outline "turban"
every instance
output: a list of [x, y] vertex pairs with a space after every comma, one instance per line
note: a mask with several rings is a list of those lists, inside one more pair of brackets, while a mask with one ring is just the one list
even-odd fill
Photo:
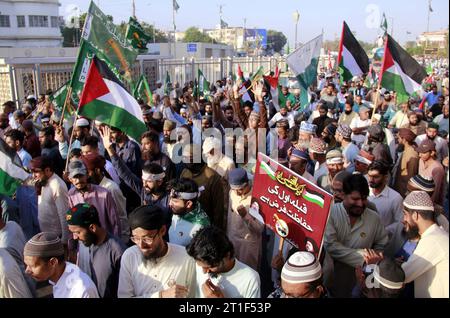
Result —
[[332, 150], [328, 152], [326, 156], [326, 163], [329, 164], [341, 164], [344, 162], [342, 153], [338, 150]]
[[155, 206], [145, 205], [135, 209], [129, 216], [129, 223], [131, 230], [133, 230], [140, 227], [145, 230], [159, 230], [166, 222], [163, 212], [160, 207]]

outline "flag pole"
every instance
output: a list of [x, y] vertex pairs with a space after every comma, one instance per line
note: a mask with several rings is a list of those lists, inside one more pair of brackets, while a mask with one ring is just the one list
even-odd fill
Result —
[[174, 33], [173, 37], [174, 51], [174, 59], [176, 59], [176, 29], [175, 16], [176, 10], [175, 12], [175, 7], [173, 7], [173, 21]]
[[373, 109], [371, 118], [373, 118], [378, 107], [379, 92], [381, 88], [382, 77], [384, 68], [385, 66], [386, 58], [386, 54], [388, 47], [388, 35], [386, 31], [385, 36], [384, 54], [383, 59], [382, 66], [380, 70], [380, 73], [378, 77], [378, 81], [376, 93], [375, 101]]
[[67, 106], [68, 101], [72, 93], [72, 88], [73, 87], [69, 86], [67, 92], [67, 93], [63, 107], [63, 108], [60, 121], [59, 124], [59, 126], [61, 126], [64, 118], [64, 114]]

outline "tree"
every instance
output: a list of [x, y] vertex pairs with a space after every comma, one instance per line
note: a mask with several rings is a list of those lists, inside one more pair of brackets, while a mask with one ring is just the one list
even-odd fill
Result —
[[198, 28], [194, 27], [190, 27], [185, 31], [185, 35], [182, 41], [186, 43], [190, 42], [211, 43], [217, 43], [216, 41], [212, 39], [209, 35], [202, 33]]
[[268, 49], [272, 49], [275, 53], [276, 52], [280, 53], [287, 42], [287, 39], [285, 35], [281, 32], [273, 30], [268, 30], [267, 35]]

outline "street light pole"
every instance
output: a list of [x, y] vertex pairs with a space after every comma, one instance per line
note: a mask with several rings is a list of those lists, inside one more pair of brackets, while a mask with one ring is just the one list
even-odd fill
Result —
[[301, 15], [299, 13], [297, 9], [293, 14], [293, 18], [295, 25], [295, 40], [294, 47], [296, 50], [297, 46], [297, 36], [298, 24], [300, 16]]

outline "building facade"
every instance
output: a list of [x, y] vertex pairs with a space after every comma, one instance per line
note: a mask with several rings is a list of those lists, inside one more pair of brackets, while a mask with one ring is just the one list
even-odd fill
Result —
[[440, 49], [444, 49], [446, 47], [447, 43], [446, 41], [448, 33], [448, 30], [442, 30], [438, 31], [430, 32], [425, 32], [420, 35], [417, 40], [417, 44], [418, 46], [431, 47], [435, 47]]
[[60, 3], [56, 0], [0, 0], [0, 47], [8, 47], [12, 48], [23, 47], [60, 47], [63, 39], [61, 35], [60, 26], [59, 9]]

